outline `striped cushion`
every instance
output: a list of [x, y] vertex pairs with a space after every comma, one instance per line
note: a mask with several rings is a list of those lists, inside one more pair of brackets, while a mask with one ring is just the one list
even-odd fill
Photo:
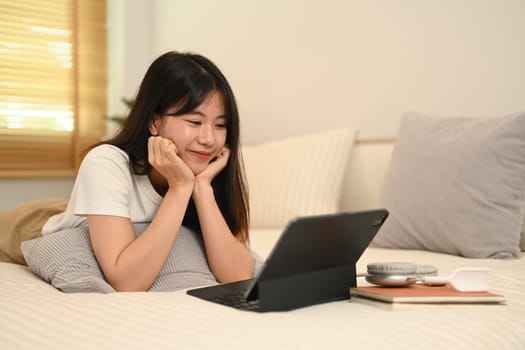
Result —
[[[92, 292], [105, 293], [114, 292], [113, 288], [106, 282], [93, 253], [87, 227], [80, 227], [62, 231], [35, 239], [23, 242], [21, 248], [30, 270], [55, 287], [65, 292]], [[206, 258], [202, 236], [184, 227], [181, 227], [173, 248], [164, 265], [159, 275], [149, 291], [172, 291], [192, 287], [208, 285], [217, 283], [209, 268]], [[263, 264], [258, 255], [252, 252], [255, 263], [255, 273], [259, 272]]]
[[97, 292], [104, 293], [113, 292], [114, 290], [104, 279], [93, 253], [88, 232], [87, 227], [79, 227], [62, 231], [35, 239], [22, 242], [21, 249], [29, 268], [47, 282], [51, 284], [56, 288], [66, 292]]
[[249, 187], [251, 216], [250, 220], [252, 228], [282, 228], [294, 217], [333, 213], [338, 212], [343, 180], [343, 176], [353, 143], [355, 133], [354, 129], [346, 128], [326, 131], [254, 145], [243, 145], [243, 155]]

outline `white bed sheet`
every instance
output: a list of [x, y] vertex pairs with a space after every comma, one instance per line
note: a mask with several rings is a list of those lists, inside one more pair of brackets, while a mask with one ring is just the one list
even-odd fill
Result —
[[[492, 291], [502, 294], [507, 298], [507, 306], [457, 306], [423, 307], [390, 310], [354, 300], [339, 301], [286, 312], [258, 313], [242, 311], [211, 303], [186, 295], [184, 291], [160, 293], [64, 294], [47, 285], [23, 266], [0, 262], [0, 348], [5, 349], [251, 349], [335, 349], [360, 347], [366, 349], [406, 349], [418, 347], [429, 349], [525, 349], [525, 258], [510, 261], [488, 260], [475, 260], [421, 251], [407, 251], [369, 248], [358, 264], [358, 271], [364, 272], [369, 261], [409, 261], [437, 266], [441, 274], [447, 274], [461, 266], [485, 266], [491, 269], [489, 286]], [[252, 245], [262, 256], [266, 256], [280, 232], [271, 230], [252, 235]]]

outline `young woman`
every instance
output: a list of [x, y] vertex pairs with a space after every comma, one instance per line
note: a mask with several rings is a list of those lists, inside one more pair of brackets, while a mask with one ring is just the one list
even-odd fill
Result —
[[[66, 212], [50, 218], [43, 228], [43, 234], [87, 224], [96, 258], [108, 282], [118, 291], [146, 291], [152, 286], [173, 248], [182, 225], [203, 237], [205, 255], [210, 271], [218, 282], [228, 282], [254, 277], [254, 262], [248, 244], [248, 201], [239, 149], [239, 117], [234, 95], [225, 77], [211, 61], [198, 54], [169, 52], [160, 56], [151, 64], [140, 86], [135, 102], [123, 127], [115, 137], [96, 146], [89, 151], [82, 162]], [[148, 223], [143, 232], [135, 232], [134, 224]]]

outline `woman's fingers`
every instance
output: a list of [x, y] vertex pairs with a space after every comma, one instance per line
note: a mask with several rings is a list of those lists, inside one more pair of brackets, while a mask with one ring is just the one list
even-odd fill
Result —
[[230, 151], [228, 147], [223, 147], [223, 149], [218, 153], [216, 158], [213, 162], [209, 163], [207, 167], [203, 172], [198, 175], [200, 179], [206, 180], [210, 182], [224, 169], [228, 161], [230, 155]]
[[191, 170], [177, 154], [178, 151], [176, 145], [171, 140], [157, 136], [151, 136], [148, 141], [148, 160], [153, 168], [155, 168], [167, 181], [170, 186], [172, 185], [193, 183], [194, 176]]
[[226, 166], [228, 160], [230, 155], [230, 149], [227, 147], [223, 147], [217, 158], [217, 161], [220, 161], [220, 163], [222, 166], [222, 168]]
[[153, 136], [148, 139], [148, 160], [152, 166], [167, 166], [171, 162], [175, 161], [176, 155], [177, 150], [175, 144], [171, 140], [157, 136]]

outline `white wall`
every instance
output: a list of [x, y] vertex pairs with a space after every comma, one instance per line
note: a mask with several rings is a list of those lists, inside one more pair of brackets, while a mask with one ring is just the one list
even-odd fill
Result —
[[[152, 43], [152, 23], [153, 19], [151, 2], [146, 0], [108, 0], [108, 46], [109, 62], [108, 79], [108, 114], [124, 115], [126, 108], [120, 99], [124, 97], [130, 98], [135, 95], [143, 75], [154, 58]], [[114, 125], [110, 123], [108, 133], [111, 134], [116, 130]]]
[[23, 179], [8, 179], [0, 178], [0, 212], [14, 207], [22, 203], [36, 199], [45, 198], [68, 198], [73, 184], [73, 178], [67, 178]]
[[499, 115], [525, 109], [525, 76], [523, 68], [525, 57], [525, 3], [521, 0], [295, 0], [201, 0], [185, 1], [155, 0], [154, 5], [154, 50], [157, 54], [170, 49], [196, 51], [207, 55], [223, 68], [237, 95], [242, 113], [244, 140], [250, 142], [344, 125], [358, 126], [363, 137], [390, 137], [396, 135], [400, 115], [407, 109], [436, 114], [486, 116]]
[[[133, 97], [147, 67], [155, 57], [167, 50], [195, 51], [206, 55], [221, 67], [236, 92], [241, 112], [243, 141], [252, 142], [347, 125], [359, 127], [361, 137], [391, 137], [396, 135], [400, 116], [407, 109], [441, 115], [495, 116], [525, 110], [525, 44], [525, 0], [394, 0], [200, 0], [184, 1], [162, 0], [109, 0], [110, 74], [108, 111], [113, 114], [122, 112], [121, 96]], [[68, 195], [72, 184], [72, 179], [48, 179], [42, 180], [0, 179], [0, 211], [28, 199]]]

